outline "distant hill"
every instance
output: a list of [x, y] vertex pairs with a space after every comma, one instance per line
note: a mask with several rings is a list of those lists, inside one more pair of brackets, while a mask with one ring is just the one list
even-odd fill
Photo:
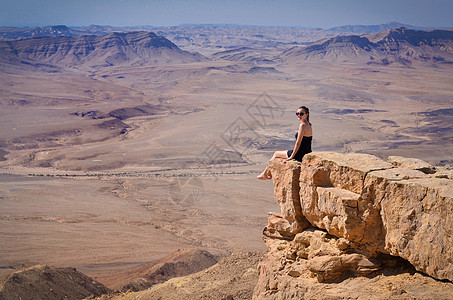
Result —
[[53, 26], [28, 28], [6, 27], [0, 27], [0, 38], [3, 40], [12, 40], [37, 37], [41, 37], [48, 36], [46, 37], [66, 36], [75, 37], [81, 34], [76, 30], [71, 29], [64, 25]]
[[404, 27], [409, 29], [420, 30], [429, 30], [435, 28], [424, 28], [396, 22], [391, 22], [386, 24], [374, 25], [349, 25], [334, 27], [327, 30], [331, 31], [349, 33], [365, 34], [369, 34], [381, 32], [386, 30]]
[[94, 25], [79, 27], [69, 27], [65, 25], [57, 25], [53, 26], [37, 27], [32, 28], [26, 27], [0, 27], [0, 40], [10, 40], [25, 39], [37, 37], [50, 37], [63, 36], [76, 37], [84, 35], [105, 35], [114, 32], [150, 31], [153, 31], [144, 27], [117, 27], [105, 25]]
[[19, 60], [27, 60], [47, 64], [63, 66], [74, 66], [85, 65], [93, 67], [100, 66], [110, 66], [127, 63], [134, 65], [138, 65], [168, 63], [179, 63], [199, 61], [206, 59], [198, 53], [194, 54], [181, 50], [174, 44], [167, 39], [150, 32], [143, 32], [134, 32], [120, 33], [116, 32], [100, 36], [92, 35], [76, 37], [61, 36], [55, 37], [42, 37], [10, 41], [0, 41], [0, 56], [10, 61]]
[[208, 268], [216, 264], [217, 261], [212, 254], [207, 251], [196, 249], [178, 249], [178, 251], [172, 253], [158, 261], [142, 266], [137, 269], [132, 271], [127, 274], [128, 279], [132, 281], [120, 289], [125, 292], [129, 290], [137, 291], [146, 289], [153, 285], [164, 282], [172, 278], [184, 276], [198, 272]]
[[246, 25], [224, 24], [184, 24], [176, 26], [143, 26], [119, 27], [104, 25], [93, 25], [78, 27], [69, 27], [62, 25], [29, 28], [27, 27], [0, 27], [0, 40], [12, 40], [48, 36], [70, 36], [75, 37], [85, 35], [103, 35], [114, 32], [151, 31], [168, 38], [179, 45], [179, 41], [183, 43], [203, 42], [202, 38], [207, 38], [210, 36], [218, 37], [218, 33], [225, 35], [230, 39], [235, 37], [240, 38], [248, 37], [253, 38], [255, 42], [261, 43], [265, 40], [270, 41], [278, 40], [284, 43], [290, 42], [290, 37], [294, 43], [308, 42], [310, 38], [314, 37], [323, 38], [345, 33], [368, 34], [380, 32], [386, 30], [402, 27], [417, 30], [424, 30], [445, 29], [443, 28], [427, 28], [394, 22], [375, 25], [348, 25], [335, 27], [328, 29], [278, 26], [262, 26]]
[[59, 268], [39, 265], [30, 268], [18, 271], [10, 275], [0, 287], [0, 299], [84, 299], [88, 297], [92, 298], [104, 294], [111, 292], [111, 290], [95, 280], [78, 271], [74, 268]]
[[415, 62], [444, 63], [453, 63], [453, 30], [420, 31], [403, 28], [397, 28], [370, 35], [361, 35], [339, 36], [318, 41], [306, 47], [294, 47], [282, 53], [280, 58], [290, 63], [313, 60], [317, 61], [322, 60], [333, 62], [358, 62], [372, 64], [388, 65], [394, 63], [405, 65], [410, 65]]
[[282, 50], [289, 47], [308, 44], [324, 38], [328, 38], [344, 34], [358, 33], [359, 34], [379, 32], [385, 30], [403, 26], [413, 29], [417, 29], [412, 26], [394, 22], [387, 24], [370, 26], [358, 25], [350, 25], [328, 29], [279, 26], [264, 26], [221, 24], [187, 24], [175, 26], [145, 26], [119, 27], [103, 25], [94, 25], [79, 27], [69, 27], [62, 25], [54, 26], [29, 28], [7, 27], [0, 27], [0, 40], [13, 40], [47, 36], [68, 36], [75, 37], [85, 35], [104, 35], [115, 32], [150, 31], [168, 39], [180, 47], [209, 49], [215, 52], [230, 50], [236, 48], [246, 47], [258, 49], [275, 48]]
[[242, 61], [253, 62], [257, 64], [262, 64], [275, 63], [271, 59], [272, 56], [274, 56], [272, 50], [262, 49], [258, 49], [247, 47], [241, 47], [233, 49], [214, 53], [211, 57], [216, 60]]

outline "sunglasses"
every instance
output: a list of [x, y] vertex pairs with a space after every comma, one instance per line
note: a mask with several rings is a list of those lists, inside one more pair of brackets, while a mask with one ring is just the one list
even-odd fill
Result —
[[303, 112], [299, 113], [300, 112], [296, 112], [296, 115], [298, 116], [302, 116], [306, 113]]

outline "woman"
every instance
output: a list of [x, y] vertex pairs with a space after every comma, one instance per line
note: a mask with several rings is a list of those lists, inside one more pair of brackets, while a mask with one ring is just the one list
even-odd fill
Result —
[[[294, 159], [301, 162], [304, 155], [311, 152], [312, 132], [312, 127], [309, 121], [309, 110], [306, 106], [302, 106], [297, 110], [296, 114], [298, 118], [301, 123], [299, 126], [298, 132], [296, 134], [296, 142], [293, 150], [281, 151], [275, 151], [271, 159], [272, 160], [275, 158], [284, 158], [283, 164], [289, 160]], [[257, 178], [263, 180], [271, 179], [272, 177], [267, 167]]]

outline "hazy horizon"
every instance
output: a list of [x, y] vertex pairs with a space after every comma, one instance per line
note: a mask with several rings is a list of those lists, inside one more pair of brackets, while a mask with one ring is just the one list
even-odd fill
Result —
[[188, 26], [216, 26], [220, 27], [224, 26], [226, 27], [230, 26], [235, 27], [247, 27], [280, 28], [296, 29], [317, 30], [328, 30], [334, 28], [349, 26], [377, 26], [391, 24], [396, 23], [407, 26], [413, 26], [422, 30], [425, 29], [445, 29], [443, 30], [453, 29], [453, 26], [450, 27], [446, 26], [419, 26], [411, 24], [405, 24], [395, 21], [390, 22], [377, 24], [346, 24], [327, 28], [313, 27], [282, 25], [267, 25], [245, 24], [223, 23], [185, 23], [165, 26], [161, 25], [151, 25], [147, 24], [137, 25], [126, 25], [122, 26], [118, 25], [102, 24], [77, 25], [57, 24], [42, 25], [18, 26], [0, 26], [4, 28], [27, 28], [31, 29], [39, 27], [40, 28], [52, 27], [61, 26], [65, 26], [69, 28], [84, 28], [92, 26], [103, 26], [115, 28], [144, 28], [148, 27], [157, 28], [179, 27]]
[[49, 0], [36, 1], [30, 0], [13, 1], [9, 0], [0, 0], [1, 9], [0, 16], [0, 26], [25, 27], [64, 25], [71, 27], [81, 27], [96, 24], [122, 27], [133, 26], [177, 26], [191, 24], [210, 24], [214, 25], [227, 24], [249, 26], [265, 26], [319, 28], [326, 29], [334, 27], [349, 25], [375, 25], [395, 22], [422, 27], [453, 27], [453, 21], [451, 17], [453, 10], [453, 1], [443, 0], [407, 0], [359, 1], [355, 0], [337, 1], [322, 0], [314, 1], [285, 0], [281, 1], [255, 1], [251, 0], [241, 1], [172, 0], [168, 1], [153, 0], [149, 1], [141, 0], [126, 1], [122, 0], [72, 1], [72, 2]]

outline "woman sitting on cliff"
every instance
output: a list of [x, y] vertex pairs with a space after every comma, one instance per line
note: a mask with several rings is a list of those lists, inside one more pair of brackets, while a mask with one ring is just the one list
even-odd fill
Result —
[[[298, 132], [296, 134], [296, 142], [293, 150], [281, 151], [275, 151], [271, 159], [272, 160], [275, 158], [285, 158], [284, 163], [289, 160], [294, 159], [301, 162], [304, 155], [313, 151], [311, 150], [312, 134], [312, 127], [309, 121], [309, 110], [306, 106], [302, 106], [297, 110], [296, 114], [301, 123], [299, 126]], [[267, 167], [257, 178], [263, 180], [271, 179], [272, 177]]]

